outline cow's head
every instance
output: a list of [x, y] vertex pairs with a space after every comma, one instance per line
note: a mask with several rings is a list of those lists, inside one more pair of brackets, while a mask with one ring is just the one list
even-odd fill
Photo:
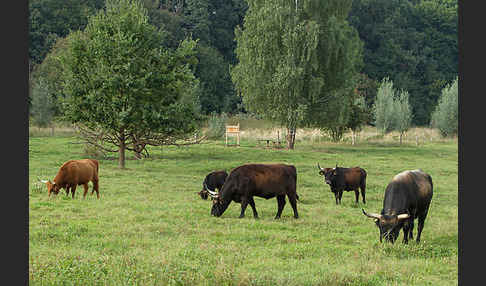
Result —
[[212, 197], [213, 205], [211, 209], [211, 215], [218, 217], [222, 215], [225, 209], [223, 203], [223, 201], [219, 195], [217, 196]]
[[206, 200], [208, 199], [209, 193], [208, 188], [205, 182], [203, 184], [203, 188], [202, 190], [198, 192], [198, 195], [202, 198], [200, 199]]
[[404, 214], [394, 215], [386, 215], [371, 213], [367, 213], [362, 209], [363, 214], [370, 218], [373, 218], [376, 225], [380, 231], [380, 242], [382, 242], [382, 238], [384, 237], [386, 241], [394, 243], [398, 237], [399, 233], [404, 221], [410, 217], [409, 213]]
[[321, 168], [318, 162], [319, 175], [323, 176], [326, 183], [330, 185], [331, 183], [330, 179], [332, 178], [331, 173], [335, 170], [332, 168]]
[[46, 184], [48, 191], [48, 195], [50, 198], [51, 193], [58, 194], [61, 188], [59, 185], [54, 182], [53, 184], [50, 180], [42, 180], [41, 182]]

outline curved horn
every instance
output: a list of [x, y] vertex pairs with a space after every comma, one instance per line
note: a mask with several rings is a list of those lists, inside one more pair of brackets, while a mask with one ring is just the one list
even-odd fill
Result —
[[208, 191], [208, 188], [206, 182], [203, 183], [203, 184], [206, 191]]
[[397, 219], [398, 221], [409, 218], [411, 216], [407, 213], [405, 214], [401, 214], [397, 216]]
[[362, 209], [363, 214], [370, 218], [379, 219], [381, 219], [382, 216], [378, 214], [373, 213], [369, 213], [368, 215], [367, 211], [366, 213], [364, 209]]
[[214, 198], [215, 197], [219, 196], [218, 192], [214, 192], [209, 190], [207, 190], [210, 196]]
[[40, 180], [40, 182], [45, 183], [49, 182], [47, 181], [49, 180]]
[[317, 163], [318, 168], [322, 171], [324, 169], [320, 167], [319, 163]]

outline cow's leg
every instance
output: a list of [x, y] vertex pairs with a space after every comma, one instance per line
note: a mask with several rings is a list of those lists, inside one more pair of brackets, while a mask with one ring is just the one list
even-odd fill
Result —
[[404, 235], [403, 242], [404, 244], [408, 244], [408, 240], [410, 228], [410, 225], [408, 221], [403, 224], [403, 229]]
[[339, 190], [339, 204], [341, 204], [342, 197], [343, 193], [342, 189], [340, 192]]
[[243, 218], [244, 216], [245, 211], [247, 206], [249, 202], [248, 203], [248, 198], [246, 197], [242, 197], [241, 202], [241, 212], [239, 218]]
[[424, 222], [427, 215], [427, 210], [425, 213], [418, 216], [418, 226], [416, 242], [420, 242], [421, 233], [423, 229], [424, 225]]
[[281, 214], [285, 204], [286, 204], [285, 197], [285, 195], [278, 195], [277, 198], [278, 206], [278, 210], [275, 219], [279, 219], [281, 216]]
[[359, 202], [359, 190], [357, 189], [354, 190], [355, 194], [355, 203], [358, 204]]
[[73, 198], [74, 200], [75, 195], [75, 191], [77, 186], [78, 185], [75, 184], [71, 185], [72, 200]]
[[69, 190], [70, 186], [68, 184], [65, 188], [66, 196], [70, 195], [69, 194]]
[[340, 192], [335, 191], [337, 192], [334, 192], [335, 197], [336, 205], [338, 205], [339, 193]]
[[248, 202], [252, 208], [253, 212], [254, 218], [258, 218], [258, 212], [257, 214], [255, 203], [253, 197], [250, 197], [248, 201]]
[[361, 191], [362, 199], [364, 204], [366, 204], [365, 193], [365, 187], [364, 185], [360, 187]]
[[298, 218], [298, 216], [299, 218], [297, 209], [296, 194], [294, 193], [290, 194], [292, 195], [288, 195], [289, 201], [293, 209], [294, 214], [294, 218]]
[[83, 184], [84, 189], [83, 198], [84, 200], [88, 192], [89, 188], [87, 183]]
[[99, 191], [99, 187], [98, 180], [94, 180], [92, 181], [93, 183], [93, 188], [92, 195], [94, 190], [95, 192], [96, 190], [98, 200], [100, 198]]
[[409, 239], [412, 240], [413, 240], [413, 236], [414, 220], [415, 218], [412, 216], [410, 220], [410, 224]]

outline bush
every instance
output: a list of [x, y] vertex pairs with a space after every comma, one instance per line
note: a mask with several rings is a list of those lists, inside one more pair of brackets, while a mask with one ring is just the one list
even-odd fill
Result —
[[386, 77], [382, 81], [379, 87], [374, 105], [373, 106], [373, 112], [375, 119], [375, 123], [376, 127], [384, 133], [390, 132], [394, 129], [395, 123], [395, 118], [394, 114], [396, 113], [394, 102], [395, 92], [393, 86], [393, 82]]
[[220, 116], [214, 112], [210, 115], [210, 117], [208, 121], [208, 129], [206, 133], [207, 138], [210, 139], [219, 139], [223, 137], [225, 133], [225, 126], [228, 119], [228, 116], [224, 113], [223, 112]]
[[441, 135], [445, 137], [457, 135], [458, 131], [458, 79], [457, 76], [453, 83], [449, 85], [442, 89], [442, 93], [438, 101], [438, 103], [431, 117], [431, 126], [438, 129]]

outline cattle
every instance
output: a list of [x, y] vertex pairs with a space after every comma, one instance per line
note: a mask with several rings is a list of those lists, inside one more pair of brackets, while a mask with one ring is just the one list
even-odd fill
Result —
[[73, 200], [74, 198], [77, 185], [84, 185], [84, 193], [83, 198], [85, 198], [88, 191], [88, 184], [91, 180], [93, 184], [93, 189], [91, 193], [92, 195], [96, 191], [98, 200], [100, 198], [99, 193], [99, 181], [98, 177], [99, 165], [98, 161], [94, 159], [82, 159], [80, 160], [69, 160], [62, 165], [54, 179], [53, 182], [44, 180], [43, 183], [46, 183], [49, 197], [51, 196], [51, 193], [58, 194], [61, 188], [65, 189], [67, 195], [69, 195], [69, 188], [71, 191]]
[[296, 192], [296, 184], [297, 176], [296, 169], [293, 165], [279, 164], [245, 164], [232, 170], [219, 193], [209, 192], [213, 200], [213, 205], [211, 211], [212, 216], [220, 217], [228, 207], [231, 201], [241, 203], [241, 212], [239, 218], [243, 218], [248, 203], [252, 207], [254, 218], [258, 218], [258, 214], [255, 207], [254, 196], [261, 197], [267, 199], [277, 197], [278, 209], [275, 219], [279, 219], [286, 203], [285, 196], [287, 196], [293, 209], [294, 214], [294, 218], [298, 218], [297, 204], [298, 196]]
[[416, 242], [419, 242], [433, 194], [433, 183], [430, 175], [419, 169], [417, 170], [410, 170], [404, 171], [394, 176], [392, 180], [386, 187], [384, 196], [383, 207], [380, 214], [368, 213], [362, 208], [363, 214], [370, 218], [373, 218], [380, 232], [380, 241], [381, 243], [384, 236], [385, 240], [394, 243], [398, 236], [401, 228], [403, 227], [404, 236], [403, 243], [408, 243], [408, 238], [413, 239], [414, 220], [418, 217], [418, 230]]
[[366, 182], [367, 172], [363, 168], [357, 167], [348, 168], [338, 167], [336, 163], [336, 168], [321, 168], [318, 162], [319, 174], [323, 176], [326, 184], [328, 184], [335, 196], [336, 204], [341, 204], [341, 200], [343, 191], [355, 191], [355, 200], [357, 204], [359, 201], [359, 189], [361, 189], [362, 200], [365, 205], [366, 203], [365, 193], [366, 189]]
[[203, 186], [202, 190], [198, 192], [198, 193], [202, 199], [207, 200], [208, 196], [208, 190], [212, 191], [214, 192], [216, 188], [219, 192], [220, 191], [228, 175], [226, 171], [222, 170], [220, 171], [214, 171], [208, 174], [205, 178], [203, 182]]

